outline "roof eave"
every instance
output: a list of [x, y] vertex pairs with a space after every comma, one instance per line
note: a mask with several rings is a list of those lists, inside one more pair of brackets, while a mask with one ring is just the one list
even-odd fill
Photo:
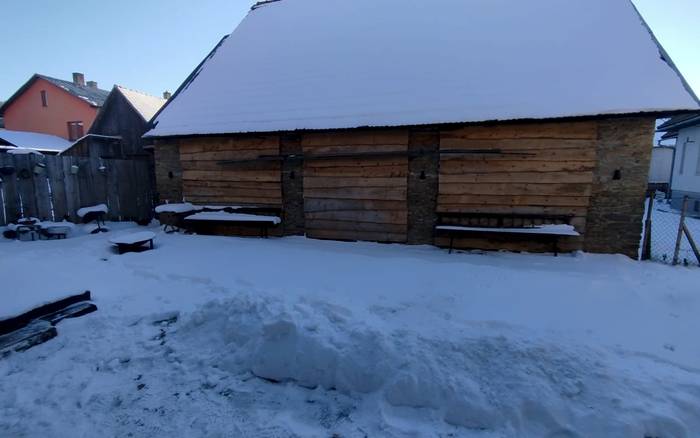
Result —
[[230, 35], [228, 34], [223, 37], [192, 72], [190, 74], [174, 93], [154, 115], [148, 122], [147, 126], [147, 130], [152, 130], [155, 126], [157, 117], [176, 99], [183, 90], [187, 88], [192, 81], [196, 78], [204, 64], [214, 55], [219, 48]]
[[686, 120], [675, 123], [669, 124], [664, 124], [660, 126], [657, 130], [657, 132], [662, 132], [677, 131], [684, 128], [700, 124], [700, 113], [697, 116]]
[[6, 101], [0, 106], [0, 117], [2, 117], [9, 106], [31, 86], [40, 76], [39, 74], [35, 73]]
[[596, 114], [588, 115], [535, 118], [503, 119], [494, 119], [478, 121], [450, 122], [442, 122], [418, 124], [396, 125], [369, 125], [350, 127], [326, 128], [308, 128], [292, 130], [224, 132], [202, 133], [186, 133], [162, 135], [150, 135], [146, 133], [141, 137], [154, 140], [165, 139], [213, 137], [220, 137], [238, 135], [271, 135], [287, 133], [338, 132], [336, 131], [395, 129], [427, 128], [431, 127], [446, 129], [463, 126], [506, 124], [515, 124], [557, 122], [578, 121], [608, 119], [616, 119], [634, 117], [649, 117], [660, 118], [696, 112], [693, 110], [672, 110], [668, 111], [645, 111], [622, 113]]

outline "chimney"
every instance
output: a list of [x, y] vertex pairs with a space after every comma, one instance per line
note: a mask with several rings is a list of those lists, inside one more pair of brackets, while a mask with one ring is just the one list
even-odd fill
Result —
[[76, 85], [81, 86], [85, 86], [85, 81], [84, 74], [82, 73], [74, 72], [73, 75], [73, 83]]
[[169, 100], [172, 96], [172, 93], [166, 90], [166, 91], [163, 92], [163, 97], [165, 100]]
[[87, 81], [87, 86], [92, 89], [98, 89], [98, 83], [95, 81]]

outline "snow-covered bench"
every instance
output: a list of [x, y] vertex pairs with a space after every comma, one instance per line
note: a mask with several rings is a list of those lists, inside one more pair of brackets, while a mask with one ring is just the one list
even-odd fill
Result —
[[259, 207], [236, 207], [235, 212], [221, 211], [205, 211], [193, 214], [185, 218], [185, 223], [187, 228], [196, 232], [205, 232], [213, 226], [221, 225], [228, 226], [232, 225], [258, 228], [260, 232], [260, 237], [265, 238], [269, 237], [269, 229], [278, 225], [281, 223], [281, 209]]
[[154, 245], [153, 241], [156, 237], [155, 233], [148, 231], [137, 232], [128, 234], [124, 234], [110, 239], [109, 242], [114, 245], [117, 246], [119, 254], [132, 251], [138, 251], [142, 249], [144, 245], [149, 244], [150, 249], [154, 249]]
[[581, 234], [570, 224], [574, 216], [562, 215], [507, 214], [471, 213], [438, 213], [438, 223], [435, 228], [436, 235], [442, 235], [450, 238], [449, 251], [452, 252], [454, 248], [454, 239], [461, 236], [490, 235], [509, 235], [530, 236], [534, 238], [544, 238], [550, 241], [555, 255], [559, 254], [559, 240], [563, 237], [577, 237]]

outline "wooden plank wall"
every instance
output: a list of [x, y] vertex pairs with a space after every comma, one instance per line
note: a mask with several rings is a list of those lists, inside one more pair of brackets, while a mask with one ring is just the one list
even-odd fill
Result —
[[183, 173], [183, 196], [189, 202], [206, 205], [253, 205], [282, 207], [281, 164], [277, 161], [265, 161], [257, 163], [221, 165], [220, 161], [231, 160], [251, 160], [263, 156], [278, 156], [280, 152], [279, 136], [257, 136], [241, 138], [227, 138], [221, 137], [180, 139], [180, 155]]
[[[153, 189], [149, 173], [149, 164], [147, 160], [107, 160], [58, 156], [20, 155], [0, 154], [0, 179], [0, 226], [15, 221], [23, 215], [27, 217], [36, 217], [43, 220], [60, 220], [67, 218], [74, 222], [78, 221], [76, 211], [81, 207], [103, 203], [107, 204], [110, 211], [107, 216], [107, 220], [146, 220], [153, 217]], [[36, 164], [44, 164], [44, 173], [37, 175], [34, 171]], [[77, 174], [70, 171], [73, 165], [79, 166]]]
[[304, 202], [306, 235], [313, 238], [344, 240], [362, 240], [386, 242], [405, 242], [407, 237], [407, 188], [408, 156], [317, 159], [312, 157], [335, 154], [375, 152], [408, 152], [408, 130], [389, 130], [384, 131], [349, 131], [338, 133], [315, 133], [302, 135], [302, 144], [304, 155]]
[[[594, 120], [568, 123], [516, 124], [465, 127], [441, 132], [441, 151], [461, 149], [501, 149], [502, 155], [441, 154], [438, 205], [438, 212], [467, 212], [571, 215], [575, 216], [573, 223], [581, 234], [585, 233], [586, 218], [591, 195], [597, 157], [596, 152], [598, 125]], [[535, 250], [552, 248], [538, 248], [536, 244], [521, 242], [509, 245], [501, 239], [497, 242], [484, 239], [462, 239], [456, 246], [490, 249], [501, 248]], [[569, 239], [568, 246], [573, 248], [580, 247], [580, 239]], [[438, 239], [437, 244], [445, 245], [444, 239]]]

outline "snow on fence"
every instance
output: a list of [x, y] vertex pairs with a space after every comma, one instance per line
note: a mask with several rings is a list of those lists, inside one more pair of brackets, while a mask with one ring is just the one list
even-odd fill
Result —
[[[642, 258], [669, 264], [673, 264], [676, 251], [678, 247], [678, 257], [675, 263], [686, 265], [700, 265], [698, 258], [693, 247], [693, 242], [697, 248], [700, 243], [700, 218], [684, 215], [680, 211], [673, 209], [667, 200], [655, 198], [651, 203], [647, 202], [647, 219], [645, 229], [651, 229], [648, 241], [644, 239]], [[682, 230], [681, 220], [685, 225], [687, 232]]]
[[152, 179], [150, 175], [149, 163], [144, 160], [121, 160], [28, 154], [22, 155], [0, 154], [0, 226], [8, 224], [22, 217], [33, 217], [53, 221], [67, 218], [73, 221], [79, 221], [76, 210], [86, 206], [104, 204], [108, 206], [109, 212], [106, 216], [106, 220], [143, 220], [152, 218], [153, 200]]

